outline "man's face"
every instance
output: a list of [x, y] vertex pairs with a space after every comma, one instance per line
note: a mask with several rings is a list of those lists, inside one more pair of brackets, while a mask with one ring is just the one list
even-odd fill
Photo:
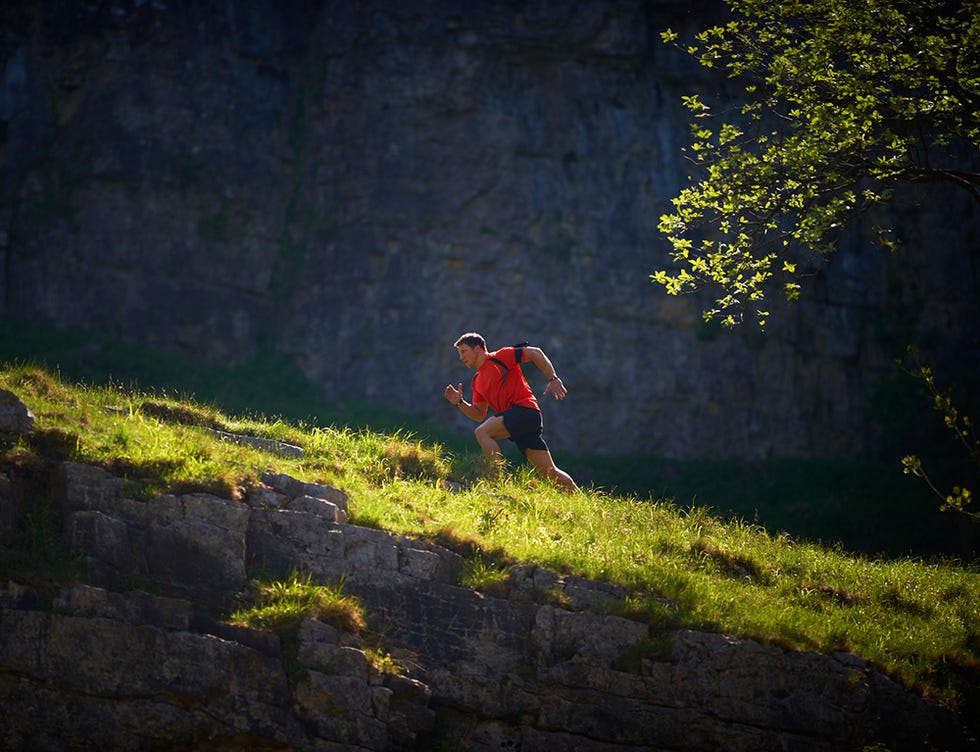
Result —
[[478, 353], [483, 351], [481, 349], [472, 347], [471, 345], [461, 344], [457, 346], [460, 361], [468, 368], [472, 368], [477, 365]]

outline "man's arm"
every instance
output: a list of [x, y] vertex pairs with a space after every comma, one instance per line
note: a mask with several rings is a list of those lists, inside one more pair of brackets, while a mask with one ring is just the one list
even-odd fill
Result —
[[457, 406], [465, 416], [477, 422], [483, 421], [487, 415], [489, 404], [481, 402], [467, 403], [463, 401]]
[[529, 346], [524, 348], [524, 355], [525, 359], [533, 363], [544, 375], [548, 382], [543, 394], [546, 396], [550, 391], [558, 401], [564, 398], [567, 394], [567, 390], [558, 376], [555, 368], [549, 358], [540, 348]]
[[447, 386], [444, 395], [447, 401], [459, 408], [462, 413], [472, 420], [477, 421], [482, 421], [486, 416], [488, 409], [488, 403], [482, 402], [466, 403], [463, 397], [462, 382], [457, 387]]

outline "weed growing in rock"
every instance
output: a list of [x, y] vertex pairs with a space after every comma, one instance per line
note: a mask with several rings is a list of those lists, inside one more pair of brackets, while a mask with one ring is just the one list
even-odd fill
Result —
[[286, 580], [253, 581], [253, 605], [234, 612], [229, 618], [230, 623], [282, 633], [295, 628], [305, 618], [311, 618], [329, 624], [342, 632], [358, 634], [365, 626], [363, 609], [355, 598], [343, 595], [343, 583], [333, 586], [315, 583], [309, 573], [302, 574], [294, 570]]
[[492, 595], [505, 596], [509, 578], [508, 568], [499, 567], [491, 560], [489, 561], [480, 555], [466, 560], [460, 580], [460, 585]]

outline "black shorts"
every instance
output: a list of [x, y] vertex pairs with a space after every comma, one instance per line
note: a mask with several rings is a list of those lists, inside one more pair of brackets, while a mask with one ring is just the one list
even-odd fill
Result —
[[548, 447], [542, 436], [542, 430], [543, 426], [541, 412], [535, 409], [521, 406], [514, 406], [502, 413], [503, 421], [512, 441], [516, 444], [521, 453], [525, 454], [527, 450], [542, 450], [547, 451]]

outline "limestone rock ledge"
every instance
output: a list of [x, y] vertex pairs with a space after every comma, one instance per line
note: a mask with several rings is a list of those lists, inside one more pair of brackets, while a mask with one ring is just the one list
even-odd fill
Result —
[[[118, 594], [84, 585], [71, 591], [54, 613], [6, 606], [0, 610], [0, 747], [7, 750], [136, 749], [215, 749], [380, 750], [409, 748], [417, 732], [432, 728], [427, 690], [371, 670], [363, 651], [341, 645], [341, 636], [325, 625], [309, 621], [300, 627], [299, 654], [303, 670], [297, 679], [289, 679], [278, 656], [173, 622], [174, 611], [190, 613], [190, 603], [136, 593]], [[343, 661], [325, 659], [340, 652], [348, 658]]]
[[[518, 570], [509, 593], [497, 598], [458, 586], [462, 557], [438, 545], [346, 523], [346, 495], [335, 489], [272, 475], [242, 503], [203, 494], [164, 495], [145, 502], [125, 498], [125, 482], [98, 468], [65, 462], [56, 492], [68, 539], [87, 570], [88, 583], [67, 589], [44, 609], [28, 586], [0, 584], [0, 749], [182, 749], [377, 750], [415, 749], [448, 741], [457, 749], [542, 751], [857, 750], [879, 743], [893, 751], [970, 749], [961, 718], [899, 686], [857, 656], [789, 651], [743, 639], [686, 630], [659, 632], [644, 623], [588, 609], [625, 595], [615, 587], [528, 567]], [[286, 671], [277, 636], [221, 624], [208, 616], [228, 607], [247, 586], [246, 565], [284, 573], [296, 567], [322, 581], [337, 582], [362, 602], [386, 646], [405, 668], [403, 676], [383, 675], [372, 669], [356, 638], [307, 619], [290, 651], [301, 669]], [[0, 508], [27, 502], [13, 476], [0, 486]], [[0, 543], [11, 540], [11, 530], [0, 530]]]

